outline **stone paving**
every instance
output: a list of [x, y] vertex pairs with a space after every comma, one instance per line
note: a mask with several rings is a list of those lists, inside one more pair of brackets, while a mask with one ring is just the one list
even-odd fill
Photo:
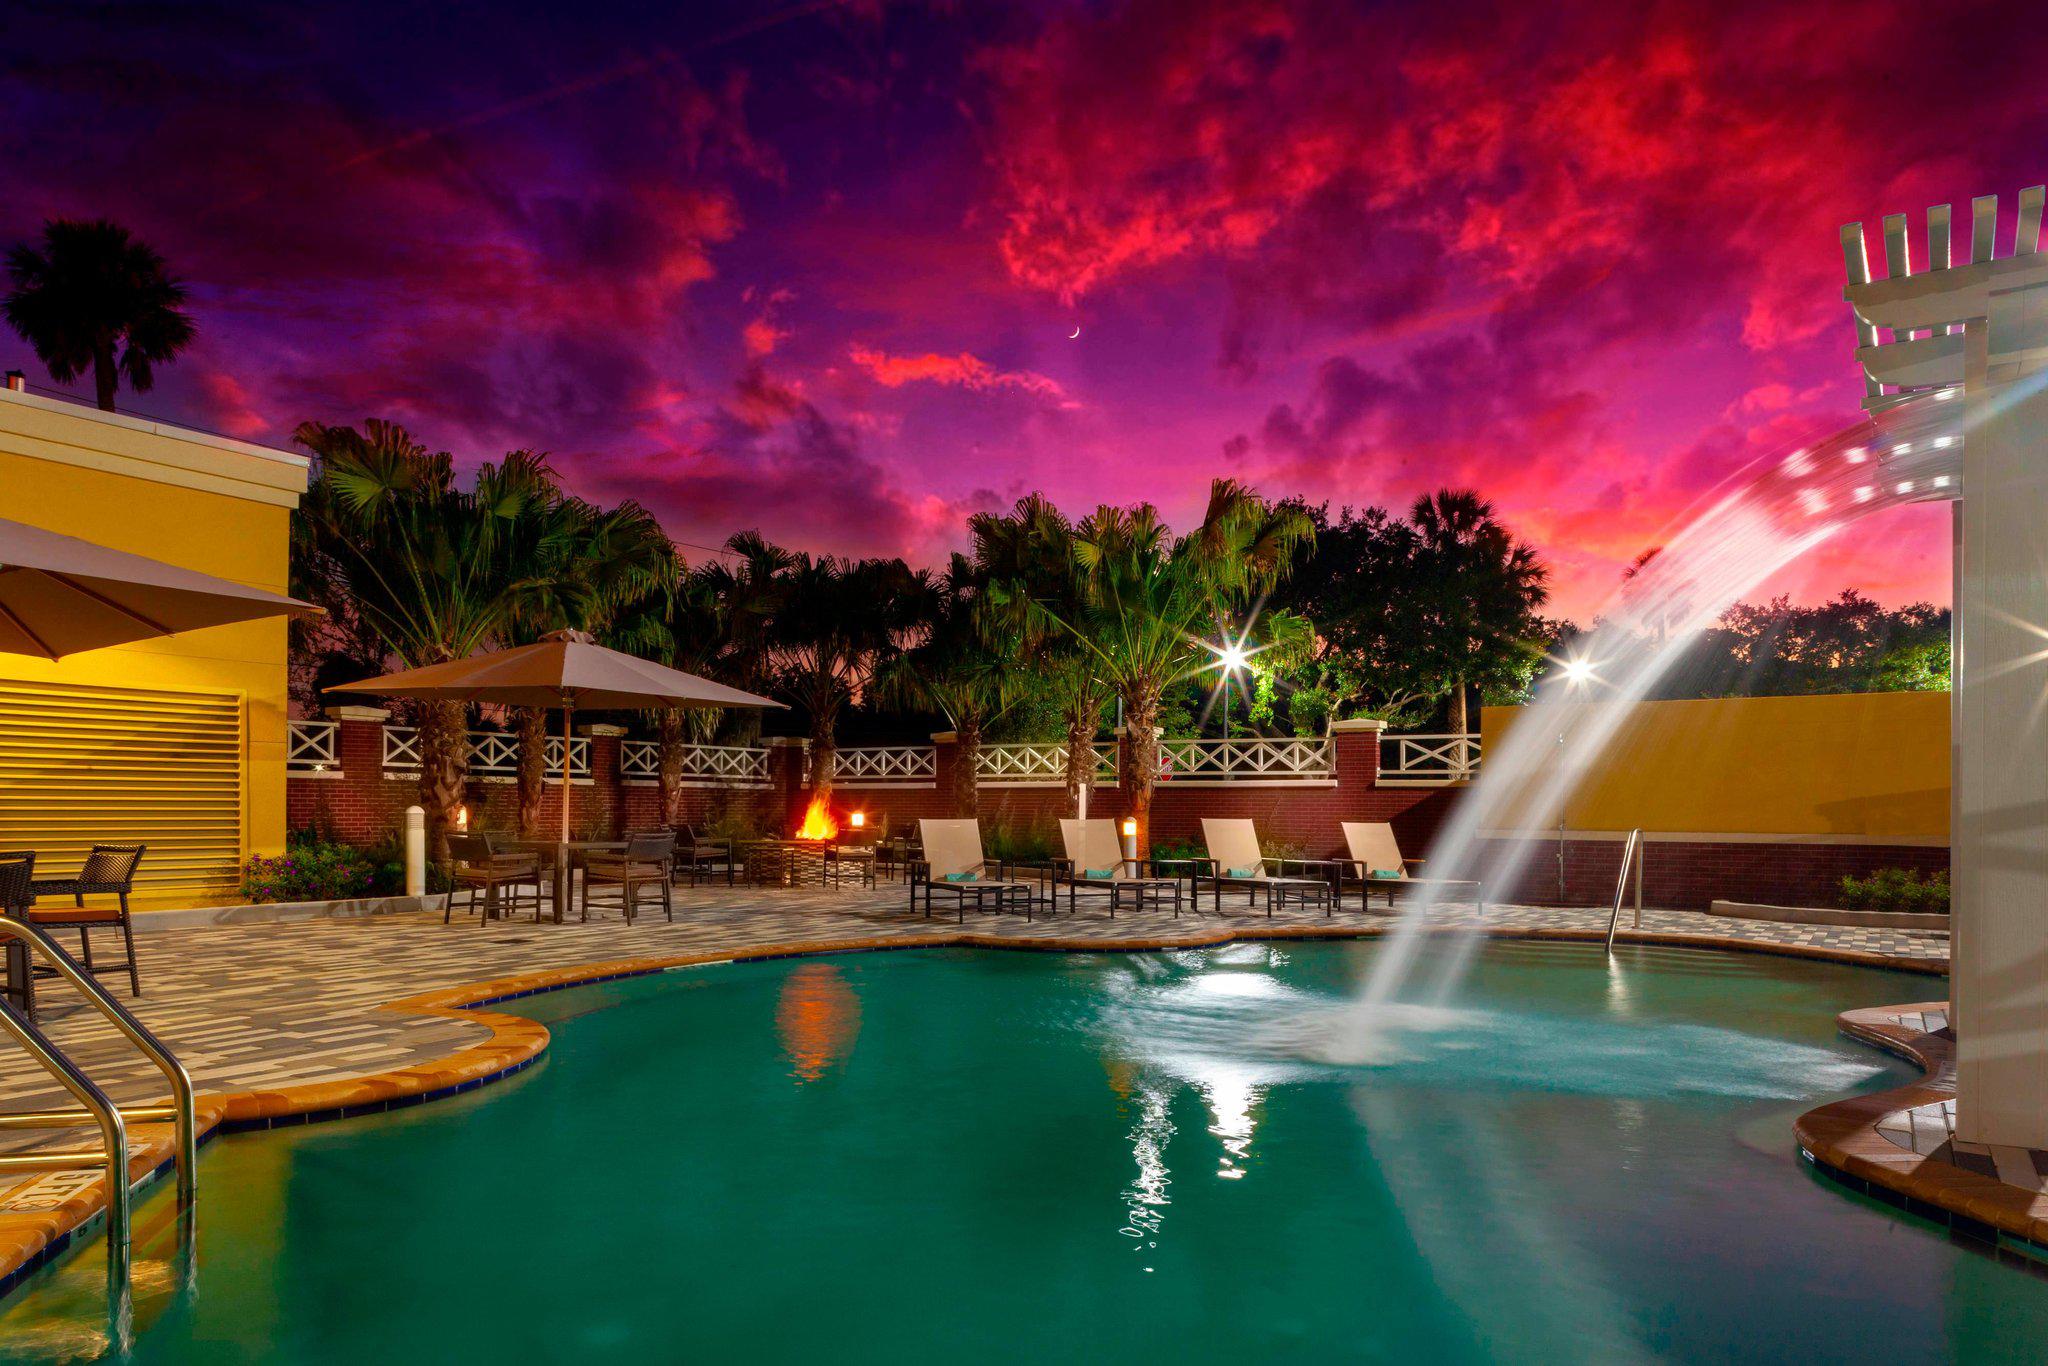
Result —
[[[436, 1060], [491, 1036], [484, 1024], [379, 1007], [420, 992], [617, 959], [732, 953], [832, 940], [945, 941], [962, 930], [949, 910], [930, 919], [907, 909], [905, 888], [886, 884], [875, 890], [678, 887], [674, 923], [644, 914], [629, 928], [615, 911], [585, 924], [510, 919], [486, 924], [460, 914], [446, 927], [437, 913], [187, 929], [138, 935], [145, 993], [133, 1009], [183, 1060], [202, 1094], [268, 1089], [356, 1077]], [[1298, 908], [1283, 908], [1270, 922], [1262, 910], [1124, 911], [1114, 918], [1084, 900], [1077, 915], [968, 914], [965, 930], [1013, 942], [1070, 939], [1168, 944], [1242, 929], [1381, 933], [1395, 922], [1386, 914], [1347, 908], [1333, 917]], [[1949, 942], [1944, 934], [1745, 921], [1685, 912], [1645, 911], [1643, 932], [1702, 942], [1734, 940], [1908, 959], [1945, 968]], [[117, 1101], [135, 1103], [162, 1095], [154, 1071], [66, 990], [48, 982], [41, 993], [44, 1026]], [[1490, 929], [1604, 932], [1607, 910], [1494, 906], [1484, 916]], [[19, 1109], [69, 1103], [25, 1055], [11, 1048], [0, 1052], [0, 1109]], [[1473, 922], [1471, 907], [1445, 906], [1431, 913], [1432, 922], [1446, 927]], [[50, 1140], [13, 1133], [9, 1147]]]

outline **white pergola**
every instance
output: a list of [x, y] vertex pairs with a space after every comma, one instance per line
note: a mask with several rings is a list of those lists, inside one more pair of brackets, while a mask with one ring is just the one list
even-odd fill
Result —
[[[1887, 215], [1881, 228], [1885, 277], [1874, 280], [1862, 223], [1846, 224], [1841, 233], [1868, 410], [1904, 419], [1903, 437], [1884, 456], [1888, 475], [1953, 501], [1954, 593], [1952, 728], [1952, 991], [1957, 1029], [1957, 1138], [1967, 1141], [2048, 1149], [2048, 257], [2039, 252], [2045, 187], [2020, 192], [2010, 255], [1997, 257], [1998, 197], [1973, 200], [1967, 258], [1958, 261], [1948, 204], [1928, 210], [1925, 254], [1915, 271], [1906, 215]], [[1938, 486], [1917, 476], [1932, 468], [1950, 476]]]

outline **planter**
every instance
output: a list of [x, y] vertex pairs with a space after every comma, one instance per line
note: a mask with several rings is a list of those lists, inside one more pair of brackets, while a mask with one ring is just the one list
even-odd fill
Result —
[[1709, 914], [1727, 917], [1779, 922], [1836, 926], [1948, 932], [1951, 918], [1947, 913], [1918, 913], [1863, 911], [1817, 908], [1792, 907], [1714, 900], [1708, 909]]

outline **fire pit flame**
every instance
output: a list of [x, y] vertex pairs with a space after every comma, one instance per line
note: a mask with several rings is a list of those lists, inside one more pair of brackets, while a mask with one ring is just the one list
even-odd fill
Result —
[[839, 832], [839, 825], [833, 818], [827, 805], [821, 799], [813, 798], [808, 807], [803, 822], [793, 834], [796, 839], [822, 841], [834, 838]]

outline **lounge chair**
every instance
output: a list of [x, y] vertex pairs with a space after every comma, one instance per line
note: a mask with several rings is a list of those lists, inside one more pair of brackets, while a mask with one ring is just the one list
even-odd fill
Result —
[[1054, 864], [1054, 901], [1061, 884], [1068, 889], [1070, 914], [1075, 913], [1080, 892], [1107, 896], [1110, 916], [1127, 900], [1135, 910], [1169, 896], [1176, 918], [1181, 911], [1181, 880], [1149, 875], [1149, 861], [1124, 857], [1112, 819], [1061, 819], [1060, 828], [1065, 857]]
[[1325, 876], [1286, 876], [1288, 865], [1316, 868], [1328, 866], [1320, 860], [1270, 858], [1262, 854], [1253, 821], [1245, 819], [1203, 818], [1202, 823], [1207, 856], [1205, 869], [1197, 872], [1196, 902], [1199, 906], [1199, 885], [1205, 881], [1214, 891], [1217, 910], [1220, 914], [1225, 889], [1245, 891], [1253, 907], [1263, 892], [1269, 920], [1275, 907], [1293, 902], [1318, 906], [1331, 913], [1331, 885]]
[[970, 898], [978, 909], [1022, 909], [1029, 921], [1035, 889], [1028, 883], [1008, 879], [1006, 866], [984, 857], [977, 820], [970, 819], [924, 819], [920, 821], [923, 855], [910, 863], [910, 905], [915, 911], [922, 888], [924, 914], [929, 919], [934, 893], [953, 895], [961, 924]]
[[[30, 907], [21, 918], [45, 930], [77, 928], [81, 944], [81, 965], [85, 971], [98, 973], [126, 971], [131, 980], [131, 994], [140, 997], [139, 977], [128, 898], [146, 847], [141, 843], [94, 844], [78, 873], [68, 878], [38, 879], [30, 883], [31, 899], [69, 895], [75, 904], [71, 907]], [[125, 962], [94, 966], [89, 935], [92, 928], [118, 928], [125, 940], [126, 956]], [[114, 896], [119, 906], [89, 908], [84, 904], [86, 895]]]
[[1355, 882], [1359, 890], [1361, 909], [1369, 908], [1370, 895], [1377, 890], [1385, 892], [1388, 908], [1392, 909], [1395, 889], [1419, 887], [1471, 887], [1482, 915], [1485, 907], [1483, 885], [1475, 880], [1417, 878], [1410, 872], [1425, 860], [1403, 858], [1391, 824], [1380, 822], [1342, 822], [1349, 858], [1339, 862], [1340, 875], [1337, 887], [1340, 903], [1344, 889]]

